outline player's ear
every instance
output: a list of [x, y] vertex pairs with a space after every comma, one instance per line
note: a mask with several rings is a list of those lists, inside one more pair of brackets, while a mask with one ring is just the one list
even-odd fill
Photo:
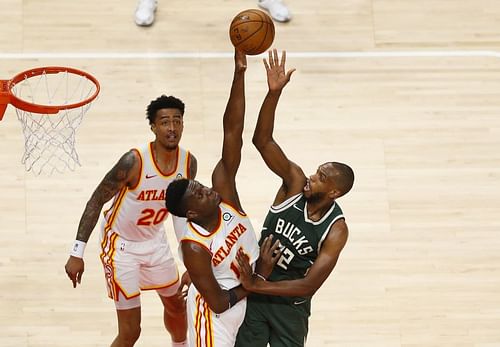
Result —
[[156, 136], [156, 126], [153, 122], [151, 125], [151, 130]]
[[333, 188], [329, 191], [328, 195], [330, 199], [334, 200], [342, 195], [340, 190], [336, 189], [337, 188]]

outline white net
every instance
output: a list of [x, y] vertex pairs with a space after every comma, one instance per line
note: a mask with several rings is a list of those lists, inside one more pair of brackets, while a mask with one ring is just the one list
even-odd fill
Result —
[[[31, 171], [36, 175], [43, 173], [50, 175], [55, 172], [62, 173], [68, 169], [72, 170], [81, 165], [76, 149], [76, 131], [81, 123], [83, 117], [90, 107], [91, 102], [75, 108], [61, 110], [56, 114], [49, 114], [30, 112], [16, 107], [17, 117], [22, 124], [25, 143], [25, 150], [22, 161], [27, 171]], [[45, 73], [35, 76], [26, 76], [23, 81], [16, 84], [11, 90], [16, 97], [33, 104], [49, 106], [61, 106], [75, 104], [87, 99], [96, 92], [97, 85], [85, 76], [65, 71], [57, 73]]]

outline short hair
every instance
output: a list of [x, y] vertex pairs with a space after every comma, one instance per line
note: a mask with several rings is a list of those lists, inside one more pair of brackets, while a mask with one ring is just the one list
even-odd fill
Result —
[[354, 181], [354, 173], [351, 167], [343, 163], [337, 162], [330, 162], [334, 168], [336, 172], [335, 179], [335, 183], [337, 187], [341, 190], [341, 196], [347, 194], [351, 189], [353, 185]]
[[179, 99], [173, 96], [162, 95], [149, 103], [146, 111], [147, 117], [146, 117], [149, 121], [150, 124], [153, 124], [156, 118], [157, 111], [161, 109], [171, 108], [172, 109], [178, 109], [183, 117], [185, 109], [185, 104]]
[[166, 208], [172, 215], [180, 217], [186, 217], [186, 209], [182, 200], [187, 189], [189, 183], [188, 179], [182, 178], [184, 179], [173, 180], [169, 185], [166, 192]]

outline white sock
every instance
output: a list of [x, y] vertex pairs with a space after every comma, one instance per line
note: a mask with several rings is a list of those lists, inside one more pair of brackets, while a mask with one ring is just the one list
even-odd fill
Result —
[[172, 341], [172, 347], [187, 347], [188, 345], [187, 340], [186, 340], [182, 342], [176, 342]]

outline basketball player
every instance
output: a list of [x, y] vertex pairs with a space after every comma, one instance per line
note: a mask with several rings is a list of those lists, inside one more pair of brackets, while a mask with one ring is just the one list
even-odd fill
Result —
[[[245, 319], [239, 330], [236, 347], [265, 347], [268, 343], [273, 347], [304, 346], [308, 330], [308, 318], [310, 314], [311, 297], [316, 292], [331, 273], [347, 240], [348, 230], [342, 211], [336, 200], [352, 188], [354, 177], [352, 169], [345, 164], [334, 162], [328, 162], [320, 165], [315, 173], [307, 178], [300, 167], [288, 158], [273, 138], [273, 131], [276, 107], [283, 88], [289, 81], [294, 70], [285, 72], [286, 53], [284, 51], [280, 61], [276, 50], [269, 52], [269, 63], [264, 59], [269, 89], [261, 108], [253, 138], [253, 142], [269, 168], [283, 180], [262, 228], [261, 241], [272, 234], [274, 240], [279, 240], [281, 254], [267, 281], [262, 275], [252, 275], [252, 270], [242, 257], [238, 257], [241, 274], [241, 282], [247, 290], [257, 293], [249, 296]], [[266, 261], [265, 250], [261, 250], [261, 258], [259, 262]]]
[[190, 179], [183, 179], [172, 182], [167, 189], [166, 200], [167, 209], [174, 215], [188, 218], [180, 247], [183, 260], [193, 284], [189, 288], [187, 296], [188, 328], [190, 345], [198, 347], [204, 346], [233, 347], [236, 335], [245, 313], [247, 292], [240, 285], [235, 257], [238, 251], [245, 253], [251, 264], [258, 258], [259, 250], [255, 234], [249, 219], [243, 211], [236, 188], [235, 177], [240, 165], [245, 106], [244, 91], [244, 75], [246, 68], [246, 58], [244, 54], [237, 51], [235, 55], [235, 70], [230, 95], [223, 118], [224, 135], [223, 139], [222, 156], [212, 172], [212, 188], [205, 187], [197, 181]]
[[184, 103], [175, 97], [163, 95], [151, 102], [147, 109], [147, 115], [155, 140], [137, 149], [133, 149], [123, 155], [98, 186], [88, 202], [81, 218], [75, 242], [65, 267], [67, 273], [75, 288], [81, 282], [84, 266], [83, 255], [85, 246], [98, 220], [98, 216], [105, 203], [114, 198], [111, 208], [104, 212], [104, 218], [101, 230], [101, 258], [104, 268], [109, 297], [113, 299], [117, 310], [118, 326], [118, 335], [112, 343], [112, 347], [132, 347], [139, 337], [141, 317], [140, 298], [140, 290], [157, 290], [164, 307], [164, 324], [171, 336], [173, 346], [187, 346], [187, 327], [185, 302], [180, 291], [182, 287], [175, 261], [167, 241], [163, 224], [168, 215], [164, 204], [166, 187], [175, 179], [181, 177], [195, 178], [197, 168], [197, 161], [191, 153], [178, 146], [183, 130]]

